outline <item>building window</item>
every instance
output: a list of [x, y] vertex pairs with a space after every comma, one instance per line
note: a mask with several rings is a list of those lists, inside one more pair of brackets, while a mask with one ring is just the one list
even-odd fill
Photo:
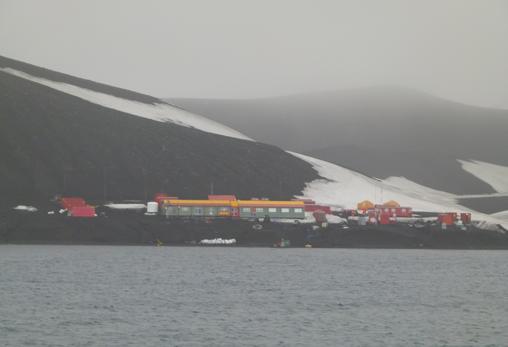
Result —
[[301, 213], [303, 210], [300, 208], [295, 208], [294, 211], [296, 213]]
[[290, 211], [290, 209], [288, 208], [281, 208], [281, 212], [284, 213], [289, 213]]
[[256, 212], [264, 212], [264, 208], [256, 208]]
[[190, 212], [190, 207], [181, 207], [181, 212]]
[[270, 208], [267, 210], [271, 213], [276, 213], [277, 211], [277, 209], [275, 208]]
[[242, 208], [242, 212], [247, 213], [251, 212], [250, 211], [250, 208]]

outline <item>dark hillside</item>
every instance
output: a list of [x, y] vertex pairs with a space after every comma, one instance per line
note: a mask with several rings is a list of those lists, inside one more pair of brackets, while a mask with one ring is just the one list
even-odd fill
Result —
[[170, 99], [173, 103], [195, 113], [202, 114], [258, 140], [335, 163], [375, 177], [403, 176], [422, 185], [456, 194], [469, 194], [492, 193], [493, 189], [489, 185], [463, 170], [458, 160], [478, 160], [508, 166], [508, 156], [505, 151], [508, 146], [508, 110], [491, 109], [466, 105], [442, 99], [422, 92], [400, 88], [374, 87], [369, 88], [296, 95], [273, 98], [245, 100]]
[[142, 199], [160, 191], [187, 197], [207, 196], [212, 182], [216, 193], [235, 193], [242, 197], [265, 196], [274, 198], [289, 197], [300, 192], [307, 181], [316, 178], [316, 173], [309, 164], [294, 157], [274, 146], [215, 135], [189, 128], [149, 120], [102, 107], [38, 84], [4, 73], [0, 72], [0, 204], [6, 206], [21, 203], [45, 202], [56, 194], [81, 195], [88, 199], [98, 201], [114, 199]]

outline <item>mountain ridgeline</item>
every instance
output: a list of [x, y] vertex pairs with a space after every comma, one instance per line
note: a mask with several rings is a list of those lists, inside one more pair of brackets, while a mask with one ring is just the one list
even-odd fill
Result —
[[[244, 198], [254, 197], [289, 198], [301, 192], [307, 182], [317, 178], [317, 173], [309, 164], [271, 145], [208, 133], [197, 129], [143, 118], [101, 106], [0, 70], [0, 179], [1, 205], [44, 203], [58, 194], [82, 196], [92, 201], [136, 199], [148, 199], [157, 191], [183, 197], [205, 197], [209, 192], [234, 194]], [[163, 103], [159, 99], [63, 74], [6, 58], [0, 56], [0, 68], [10, 68], [36, 76], [143, 103]]]

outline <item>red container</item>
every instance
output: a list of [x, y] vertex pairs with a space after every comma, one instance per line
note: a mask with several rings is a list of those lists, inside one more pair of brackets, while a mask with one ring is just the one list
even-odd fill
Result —
[[471, 219], [472, 221], [471, 214], [472, 213], [461, 213], [460, 216], [460, 218], [463, 224], [471, 224]]
[[383, 225], [392, 224], [391, 215], [383, 213], [381, 215], [380, 213], [378, 220], [379, 224]]
[[453, 225], [455, 222], [457, 217], [457, 213], [452, 213], [452, 212], [450, 213], [442, 213], [438, 215], [438, 221], [442, 224], [449, 225]]
[[78, 206], [72, 207], [69, 211], [69, 215], [72, 217], [94, 217], [96, 216], [94, 207], [86, 205], [87, 206]]
[[63, 208], [69, 210], [73, 208], [73, 207], [86, 206], [86, 202], [83, 198], [77, 197], [64, 197], [60, 199], [60, 203], [62, 207]]

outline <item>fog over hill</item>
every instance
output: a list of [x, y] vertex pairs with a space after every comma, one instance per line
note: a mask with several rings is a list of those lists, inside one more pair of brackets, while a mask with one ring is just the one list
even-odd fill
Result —
[[456, 194], [478, 194], [495, 192], [493, 186], [464, 170], [459, 160], [474, 160], [508, 166], [508, 156], [505, 151], [508, 146], [508, 111], [471, 106], [445, 100], [418, 91], [392, 87], [375, 87], [370, 88], [295, 95], [261, 99], [239, 100], [189, 99], [169, 99], [173, 103], [232, 127], [255, 139], [326, 160], [377, 177], [403, 176], [415, 182], [436, 189]]

